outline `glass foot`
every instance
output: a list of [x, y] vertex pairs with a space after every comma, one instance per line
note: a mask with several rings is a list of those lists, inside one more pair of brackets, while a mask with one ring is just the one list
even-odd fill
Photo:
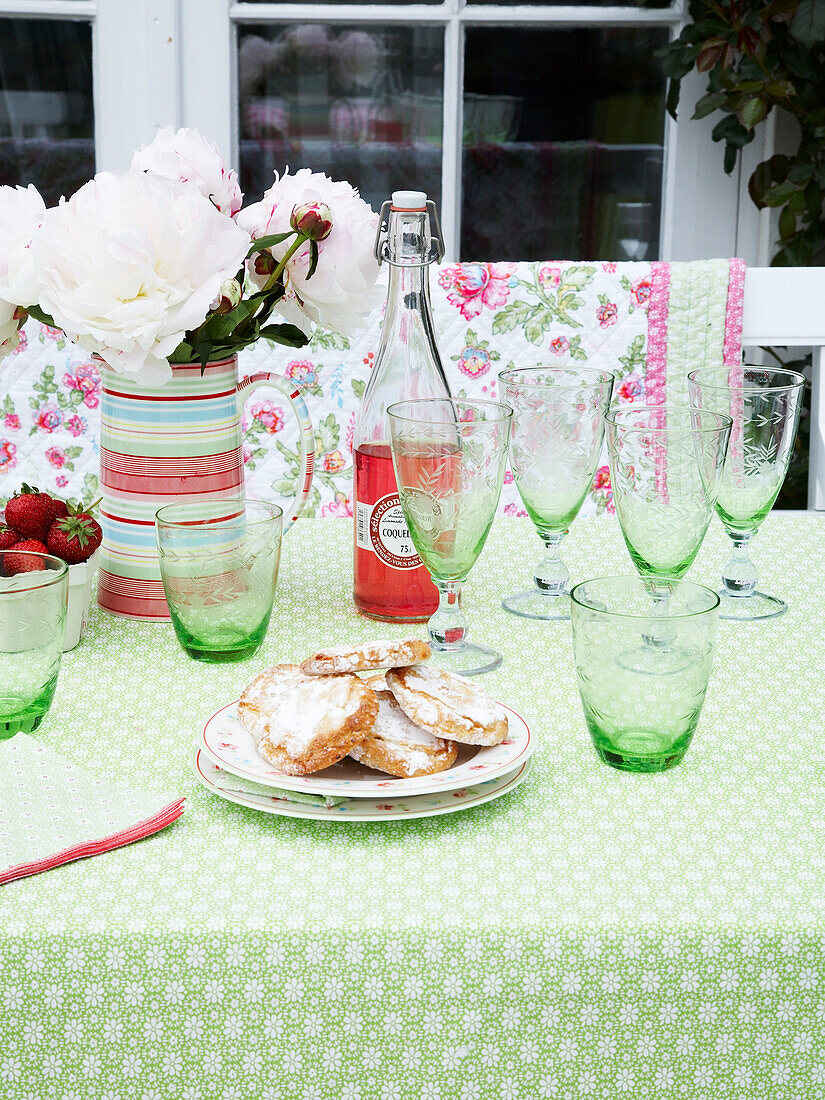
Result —
[[432, 656], [426, 663], [430, 667], [467, 676], [476, 675], [490, 671], [498, 667], [502, 662], [503, 658], [496, 650], [471, 643], [467, 643], [458, 648], [442, 649], [432, 645]]
[[548, 595], [534, 588], [511, 595], [502, 601], [503, 608], [509, 612], [518, 616], [541, 620], [570, 620], [570, 600], [569, 595], [566, 591], [559, 595]]
[[744, 621], [756, 621], [780, 616], [788, 610], [788, 605], [783, 600], [761, 592], [755, 592], [749, 596], [731, 596], [727, 592], [719, 591], [720, 601], [719, 618], [724, 619]]

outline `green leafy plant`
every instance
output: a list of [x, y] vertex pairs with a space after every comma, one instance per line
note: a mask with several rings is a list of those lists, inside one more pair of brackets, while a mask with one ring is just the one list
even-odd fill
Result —
[[[753, 140], [757, 127], [776, 109], [787, 112], [798, 122], [799, 140], [794, 154], [775, 154], [758, 165], [749, 179], [749, 193], [757, 208], [777, 209], [779, 237], [771, 266], [806, 266], [825, 262], [825, 14], [825, 0], [689, 0], [689, 21], [677, 38], [661, 51], [665, 74], [670, 80], [667, 107], [675, 119], [682, 79], [694, 69], [707, 75], [707, 92], [697, 103], [692, 117], [700, 119], [721, 111], [723, 115], [712, 131], [713, 140], [725, 144], [724, 167], [729, 174], [734, 169], [740, 150]], [[776, 506], [806, 508], [808, 456], [810, 427], [808, 394], [786, 481]], [[766, 349], [780, 364], [803, 372], [810, 364], [810, 357], [786, 363], [774, 349]]]
[[692, 118], [702, 119], [718, 111], [724, 115], [712, 130], [713, 141], [725, 143], [724, 170], [731, 174], [741, 149], [753, 140], [756, 127], [778, 108], [795, 117], [799, 130], [798, 147], [793, 155], [776, 154], [759, 164], [749, 179], [749, 195], [760, 210], [768, 206], [779, 210], [779, 243], [771, 262], [773, 266], [803, 266], [821, 262], [825, 253], [825, 46], [825, 0], [689, 0], [689, 22], [678, 37], [661, 51], [665, 74], [670, 80], [667, 107], [675, 119], [682, 79], [694, 69], [707, 75], [707, 91], [697, 104]]

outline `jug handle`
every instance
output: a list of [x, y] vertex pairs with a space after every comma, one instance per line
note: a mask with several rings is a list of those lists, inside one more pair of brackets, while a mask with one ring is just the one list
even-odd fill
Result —
[[246, 401], [254, 390], [265, 385], [277, 389], [288, 401], [299, 426], [298, 440], [300, 473], [298, 490], [291, 504], [284, 508], [284, 533], [288, 530], [301, 513], [307, 502], [312, 483], [315, 458], [315, 436], [310, 416], [305, 402], [298, 389], [287, 378], [271, 372], [260, 372], [239, 380], [237, 389], [238, 411], [241, 417]]

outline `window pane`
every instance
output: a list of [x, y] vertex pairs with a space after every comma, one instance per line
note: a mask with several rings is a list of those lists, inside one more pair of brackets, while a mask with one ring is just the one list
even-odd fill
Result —
[[[443, 0], [392, 0], [393, 4], [400, 5], [427, 3], [440, 4]], [[359, 3], [368, 6], [372, 4], [386, 3], [386, 0], [359, 0]], [[352, 3], [354, 0], [324, 0], [324, 2], [334, 4], [345, 4]], [[247, 0], [248, 3], [270, 3], [272, 0]], [[309, 4], [313, 3], [313, 0], [295, 0], [295, 2]], [[543, 0], [530, 0], [530, 2], [543, 2]], [[513, 0], [513, 2], [520, 2], [520, 0]]]
[[441, 188], [443, 29], [425, 26], [270, 24], [245, 28], [239, 39], [240, 166], [243, 191], [254, 200], [271, 184], [273, 170], [308, 167], [353, 184], [376, 210], [395, 188], [417, 188], [439, 201]]
[[90, 24], [65, 20], [45, 20], [0, 18], [0, 183], [12, 185], [34, 183], [48, 205], [54, 205], [64, 195], [69, 196], [95, 172], [91, 29]]
[[[661, 9], [670, 7], [670, 0], [575, 0], [576, 4], [584, 6], [623, 6], [648, 9]], [[558, 5], [569, 5], [572, 0], [492, 0], [497, 6], [531, 6], [536, 4], [553, 6]], [[484, 4], [489, 4], [491, 0], [466, 0], [467, 5]], [[333, 2], [343, 2], [343, 0], [333, 0]], [[253, 0], [253, 2], [260, 2], [260, 0]]]
[[658, 256], [663, 149], [665, 81], [654, 52], [668, 40], [664, 28], [588, 28], [558, 29], [485, 27], [467, 29], [465, 64], [465, 98], [461, 256], [468, 259], [649, 259]]

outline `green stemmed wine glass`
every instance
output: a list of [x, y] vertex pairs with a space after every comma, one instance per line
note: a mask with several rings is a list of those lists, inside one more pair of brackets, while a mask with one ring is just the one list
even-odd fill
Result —
[[756, 590], [758, 573], [749, 555], [749, 544], [772, 507], [785, 479], [798, 428], [805, 383], [805, 376], [791, 371], [737, 365], [733, 367], [704, 368], [688, 374], [690, 403], [697, 408], [730, 415], [733, 425], [716, 510], [733, 544], [732, 556], [722, 572], [720, 617], [725, 619], [754, 620], [776, 617], [787, 611], [787, 604], [781, 599]]
[[653, 406], [612, 409], [606, 417], [613, 497], [626, 545], [636, 568], [642, 577], [679, 579], [685, 575], [701, 546], [717, 500], [732, 421], [729, 416], [711, 411], [679, 407]]
[[468, 676], [497, 668], [503, 658], [497, 651], [467, 641], [468, 626], [460, 605], [461, 587], [484, 546], [498, 505], [511, 430], [512, 409], [498, 402], [425, 399], [398, 402], [388, 407], [393, 460], [401, 506], [416, 550], [430, 573], [440, 595], [439, 607], [427, 624], [434, 666]]
[[591, 485], [603, 443], [605, 415], [610, 404], [614, 375], [593, 369], [531, 367], [508, 369], [499, 374], [500, 398], [514, 409], [509, 461], [521, 499], [546, 549], [545, 557], [534, 570], [534, 588], [506, 597], [502, 607], [517, 615], [542, 620], [570, 618], [570, 601], [567, 584], [570, 574], [559, 553], [559, 545], [579, 511]]
[[731, 417], [711, 411], [662, 406], [614, 408], [606, 416], [613, 498], [628, 551], [650, 595], [654, 615], [661, 616], [662, 629], [646, 636], [642, 648], [625, 654], [624, 663], [631, 670], [661, 675], [663, 667], [661, 650], [670, 655], [665, 663], [672, 674], [683, 671], [689, 656], [674, 644], [673, 630], [668, 621], [668, 605], [674, 581], [683, 577], [695, 558], [705, 536], [718, 494], [731, 426]]

